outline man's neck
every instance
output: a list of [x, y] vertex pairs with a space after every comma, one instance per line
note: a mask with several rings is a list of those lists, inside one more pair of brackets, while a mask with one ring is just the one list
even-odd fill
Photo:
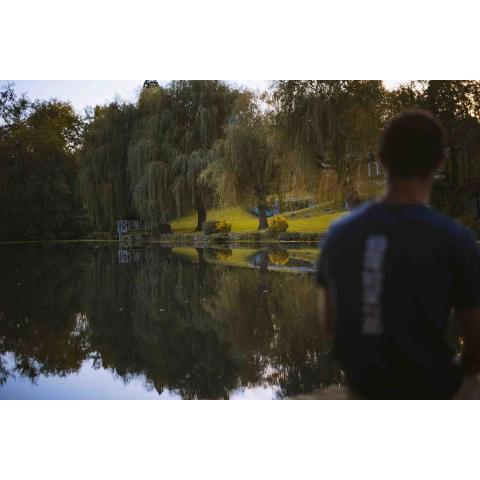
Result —
[[387, 184], [387, 188], [384, 194], [379, 199], [379, 203], [402, 204], [420, 204], [427, 205], [430, 197], [431, 183], [430, 179], [390, 179]]

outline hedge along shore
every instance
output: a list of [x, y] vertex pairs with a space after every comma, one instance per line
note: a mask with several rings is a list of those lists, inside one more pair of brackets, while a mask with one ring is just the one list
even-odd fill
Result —
[[[265, 244], [284, 243], [317, 243], [325, 234], [325, 232], [316, 233], [294, 232], [283, 232], [274, 237], [266, 231], [258, 231], [254, 232], [241, 232], [219, 233], [206, 235], [201, 232], [162, 234], [158, 235], [146, 234], [132, 235], [132, 243], [157, 243], [189, 245], [212, 244], [228, 244], [230, 245], [248, 243], [261, 243]], [[10, 241], [0, 242], [0, 245], [4, 244], [69, 243], [83, 242], [88, 243], [121, 243], [115, 234], [104, 232], [93, 234], [87, 239], [27, 240]]]
[[150, 239], [154, 241], [168, 241], [178, 243], [196, 243], [200, 242], [209, 243], [259, 243], [280, 243], [303, 242], [318, 242], [325, 232], [305, 233], [307, 232], [282, 232], [275, 236], [273, 236], [266, 230], [264, 231], [217, 233], [206, 235], [200, 232], [176, 234], [177, 233], [158, 235]]

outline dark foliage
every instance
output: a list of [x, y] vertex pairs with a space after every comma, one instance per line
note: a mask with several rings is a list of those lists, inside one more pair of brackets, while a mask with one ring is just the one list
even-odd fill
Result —
[[0, 240], [59, 239], [79, 238], [85, 234], [86, 225], [75, 188], [77, 173], [76, 152], [81, 140], [81, 122], [74, 112], [70, 104], [56, 101], [30, 103], [23, 97], [17, 97], [9, 84], [0, 94]]

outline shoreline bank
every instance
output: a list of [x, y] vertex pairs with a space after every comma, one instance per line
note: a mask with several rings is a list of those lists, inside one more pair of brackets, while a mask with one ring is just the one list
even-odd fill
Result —
[[136, 244], [140, 243], [151, 244], [157, 243], [162, 244], [202, 246], [219, 245], [226, 245], [233, 246], [237, 244], [263, 244], [267, 245], [278, 244], [282, 245], [289, 244], [298, 244], [305, 243], [312, 244], [317, 244], [326, 233], [285, 232], [280, 234], [275, 238], [269, 237], [267, 232], [237, 232], [225, 234], [217, 234], [205, 235], [201, 233], [163, 234], [158, 235], [144, 234], [132, 234], [128, 241], [121, 241], [112, 234], [106, 235], [104, 234], [92, 236], [92, 238], [76, 239], [56, 239], [34, 240], [20, 240], [0, 241], [0, 245], [17, 244], [66, 243], [107, 243]]

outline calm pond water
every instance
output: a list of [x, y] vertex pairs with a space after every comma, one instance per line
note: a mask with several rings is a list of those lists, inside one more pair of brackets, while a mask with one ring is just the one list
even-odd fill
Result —
[[332, 361], [331, 345], [319, 312], [318, 292], [312, 273], [317, 253], [314, 249], [281, 250], [168, 248], [152, 245], [120, 251], [117, 244], [59, 243], [55, 244], [0, 245], [0, 399], [278, 399], [341, 382], [341, 374]]

